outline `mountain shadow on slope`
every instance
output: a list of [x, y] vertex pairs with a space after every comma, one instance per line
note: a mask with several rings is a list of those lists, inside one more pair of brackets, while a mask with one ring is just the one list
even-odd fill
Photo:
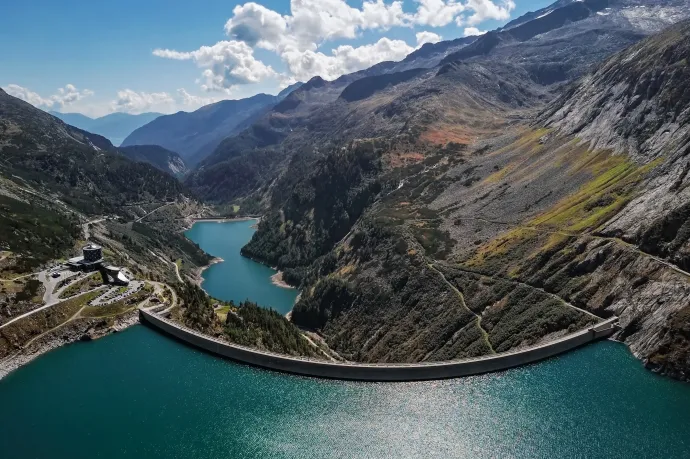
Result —
[[117, 150], [130, 159], [137, 162], [142, 162], [150, 164], [160, 170], [170, 174], [176, 177], [182, 177], [187, 171], [187, 167], [183, 159], [176, 153], [156, 145], [133, 145], [135, 146], [122, 147]]
[[279, 101], [278, 97], [265, 94], [259, 94], [249, 98], [237, 100], [225, 100], [202, 107], [193, 112], [180, 112], [170, 115], [164, 115], [141, 127], [133, 132], [123, 141], [122, 146], [143, 145], [159, 145], [169, 150], [178, 152], [185, 162], [191, 165], [199, 163], [217, 147], [223, 139], [238, 132], [263, 111]]
[[0, 150], [3, 160], [0, 171], [7, 176], [17, 176], [47, 193], [57, 193], [62, 201], [80, 211], [92, 214], [114, 212], [117, 207], [128, 202], [176, 199], [183, 191], [183, 187], [177, 180], [148, 164], [133, 162], [118, 153], [109, 141], [103, 137], [77, 129], [19, 99], [8, 95], [0, 89]]

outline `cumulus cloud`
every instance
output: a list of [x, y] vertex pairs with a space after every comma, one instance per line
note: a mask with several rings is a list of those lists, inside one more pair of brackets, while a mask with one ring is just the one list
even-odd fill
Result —
[[95, 93], [89, 89], [79, 90], [72, 84], [68, 84], [63, 88], [58, 88], [58, 94], [52, 96], [54, 101], [61, 106], [69, 105], [82, 99], [91, 96]]
[[468, 0], [467, 5], [468, 8], [475, 12], [467, 19], [467, 23], [471, 25], [476, 25], [488, 19], [499, 20], [507, 20], [510, 16], [511, 11], [515, 9], [515, 4], [513, 0], [503, 0], [500, 6], [490, 0]]
[[427, 31], [423, 31], [416, 34], [417, 47], [421, 47], [423, 44], [430, 43], [438, 43], [443, 38], [439, 35], [432, 32]]
[[236, 6], [233, 11], [233, 16], [226, 22], [225, 32], [233, 39], [244, 42], [251, 46], [281, 52], [288, 49], [300, 51], [315, 50], [324, 41], [343, 38], [354, 39], [359, 31], [375, 29], [386, 30], [394, 26], [402, 26], [409, 23], [409, 15], [403, 12], [403, 5], [400, 0], [387, 3], [383, 0], [365, 0], [362, 5], [362, 9], [352, 7], [343, 0], [291, 0], [291, 15], [282, 15], [259, 4], [252, 2]]
[[57, 108], [61, 109], [94, 94], [94, 92], [88, 89], [81, 90], [77, 89], [73, 84], [68, 84], [62, 88], [58, 88], [57, 93], [47, 97], [43, 97], [27, 88], [14, 84], [10, 84], [5, 87], [8, 94], [15, 96], [37, 107], [52, 108]]
[[268, 77], [275, 76], [276, 72], [271, 67], [256, 59], [253, 54], [253, 49], [245, 42], [233, 40], [219, 42], [212, 46], [204, 46], [195, 51], [185, 52], [163, 49], [157, 49], [152, 53], [159, 57], [178, 60], [192, 60], [201, 68], [205, 69], [199, 81], [204, 91], [228, 91], [235, 86], [259, 82]]
[[13, 96], [21, 99], [35, 106], [39, 106], [52, 107], [53, 101], [42, 97], [37, 93], [32, 91], [27, 88], [14, 84], [9, 84], [4, 88], [7, 93]]
[[356, 48], [349, 45], [343, 45], [333, 49], [330, 55], [309, 50], [304, 52], [296, 51], [286, 51], [282, 56], [291, 74], [297, 81], [306, 81], [314, 76], [320, 76], [328, 80], [332, 80], [342, 75], [364, 69], [383, 61], [391, 60], [396, 61], [402, 59], [415, 49], [402, 40], [391, 40], [384, 37], [377, 42], [369, 45], [364, 45]]
[[458, 1], [452, 0], [417, 0], [419, 4], [417, 11], [413, 19], [415, 24], [437, 27], [442, 27], [449, 24], [461, 13], [466, 9], [465, 5]]
[[113, 111], [131, 113], [135, 114], [153, 110], [160, 111], [169, 111], [175, 104], [174, 98], [169, 94], [165, 92], [156, 92], [152, 93], [146, 92], [137, 92], [130, 89], [124, 89], [117, 92], [117, 98], [111, 102], [111, 107]]
[[478, 28], [474, 27], [468, 27], [464, 29], [464, 35], [465, 37], [472, 36], [477, 36], [485, 34], [487, 32], [484, 30], [479, 30]]
[[179, 97], [179, 101], [183, 106], [188, 107], [196, 108], [213, 103], [217, 102], [223, 99], [223, 97], [213, 97], [215, 96], [208, 97], [192, 95], [183, 88], [177, 89], [177, 93]]
[[226, 34], [236, 40], [244, 42], [253, 47], [258, 46], [262, 48], [274, 50], [279, 43], [286, 39], [288, 29], [289, 17], [285, 17], [276, 12], [256, 3], [251, 2], [243, 5], [237, 5], [233, 10], [233, 17], [227, 21], [225, 28]]
[[[403, 41], [381, 38], [378, 42], [356, 47], [343, 44], [327, 52], [324, 48], [328, 41], [355, 39], [368, 30], [385, 31], [393, 27], [443, 27], [455, 21], [458, 26], [467, 25], [465, 35], [483, 33], [475, 26], [485, 19], [506, 20], [515, 6], [514, 0], [414, 0], [415, 9], [405, 12], [402, 0], [364, 0], [359, 7], [349, 5], [346, 0], [291, 0], [289, 14], [281, 14], [258, 3], [250, 2], [234, 7], [232, 17], [225, 23], [225, 31], [230, 39], [189, 52], [156, 48], [154, 55], [169, 59], [194, 61], [204, 71], [197, 81], [205, 91], [223, 91], [228, 93], [237, 86], [256, 83], [272, 78], [284, 85], [297, 80], [305, 80], [317, 74], [329, 80], [386, 60], [399, 60], [415, 49]], [[257, 48], [274, 52], [286, 65], [288, 73], [278, 73], [270, 66], [255, 58], [253, 51]], [[440, 35], [429, 31], [416, 33], [416, 46], [441, 41]]]

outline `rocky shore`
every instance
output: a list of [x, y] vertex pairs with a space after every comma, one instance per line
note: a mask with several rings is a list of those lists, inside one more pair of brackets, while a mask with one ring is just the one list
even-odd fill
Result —
[[218, 223], [235, 222], [243, 221], [256, 220], [257, 224], [261, 217], [245, 216], [247, 217], [189, 217], [185, 219], [185, 231], [191, 228], [195, 223], [200, 222], [214, 222]]
[[22, 366], [29, 363], [41, 355], [61, 346], [80, 341], [90, 341], [114, 333], [121, 331], [139, 322], [138, 309], [113, 319], [77, 319], [52, 330], [31, 342], [18, 352], [0, 361], [0, 379]]
[[193, 273], [193, 277], [194, 283], [200, 287], [204, 280], [202, 275], [205, 270], [209, 268], [215, 264], [220, 263], [224, 261], [222, 258], [216, 257], [211, 260], [210, 264], [197, 268]]
[[287, 283], [283, 280], [283, 273], [282, 271], [278, 271], [277, 273], [270, 277], [273, 284], [279, 287], [288, 289], [292, 289], [296, 288], [292, 286]]

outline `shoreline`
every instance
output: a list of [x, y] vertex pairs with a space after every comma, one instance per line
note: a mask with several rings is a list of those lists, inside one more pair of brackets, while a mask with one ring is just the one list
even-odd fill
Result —
[[275, 274], [270, 277], [272, 284], [278, 287], [288, 289], [294, 289], [296, 288], [286, 283], [283, 279], [283, 272], [278, 270]]
[[[224, 262], [223, 258], [218, 257], [214, 257], [209, 264], [195, 269], [194, 274], [194, 284], [203, 289], [202, 284], [204, 280], [203, 277], [203, 272], [208, 269], [212, 266], [216, 264]], [[209, 293], [204, 290], [207, 294]]]
[[0, 361], [0, 380], [43, 355], [65, 345], [95, 340], [124, 330], [140, 323], [138, 308], [114, 319], [116, 323], [101, 329], [103, 318], [88, 318], [84, 324], [73, 320], [55, 328], [26, 347], [20, 349], [13, 354]]
[[242, 217], [189, 217], [185, 218], [185, 226], [182, 231], [183, 233], [188, 230], [192, 228], [195, 223], [200, 222], [213, 222], [218, 223], [237, 222], [244, 221], [257, 220], [257, 224], [261, 220], [261, 216], [251, 217], [253, 216], [246, 216]]
[[215, 222], [220, 223], [227, 222], [242, 221], [255, 220], [259, 220], [261, 217], [254, 217], [249, 216], [245, 217], [208, 217], [192, 218], [193, 223], [200, 222]]

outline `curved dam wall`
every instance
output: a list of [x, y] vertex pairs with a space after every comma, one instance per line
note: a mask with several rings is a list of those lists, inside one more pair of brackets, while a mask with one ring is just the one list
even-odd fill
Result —
[[368, 381], [416, 381], [462, 377], [503, 370], [539, 361], [565, 352], [611, 335], [617, 330], [615, 323], [618, 319], [614, 317], [587, 329], [544, 344], [524, 349], [471, 359], [437, 362], [406, 364], [381, 364], [339, 363], [298, 358], [259, 350], [227, 343], [202, 334], [148, 311], [141, 309], [140, 314], [141, 321], [178, 339], [208, 352], [243, 363], [274, 370], [301, 375], [333, 379]]

